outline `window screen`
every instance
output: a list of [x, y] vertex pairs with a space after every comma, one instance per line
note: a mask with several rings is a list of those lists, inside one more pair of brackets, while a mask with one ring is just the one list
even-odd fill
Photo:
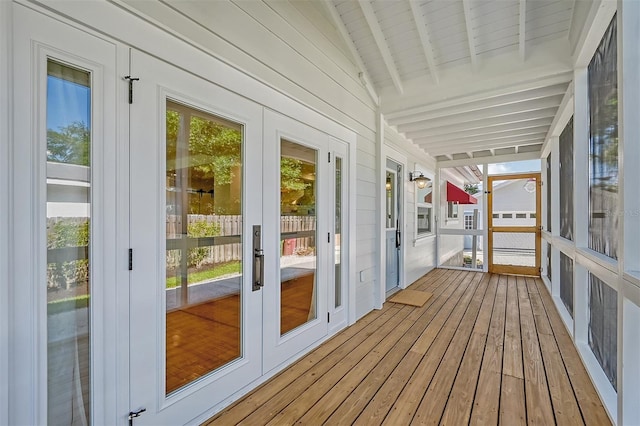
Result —
[[551, 269], [551, 246], [548, 242], [547, 244], [547, 276], [550, 281], [551, 281], [552, 274]]
[[617, 292], [606, 284], [601, 280], [592, 274], [589, 274], [589, 320], [588, 343], [595, 356], [613, 387], [617, 390]]
[[563, 253], [560, 253], [560, 293], [561, 299], [573, 319], [573, 259], [567, 256]]
[[615, 15], [588, 67], [588, 88], [590, 124], [589, 129], [589, 235], [589, 248], [617, 260], [618, 196], [618, 154], [617, 69], [616, 20]]
[[547, 207], [547, 221], [546, 228], [548, 232], [551, 232], [551, 173], [551, 160], [552, 156], [549, 154], [546, 160], [546, 188], [547, 204], [546, 209]]
[[561, 134], [559, 140], [560, 184], [559, 182], [560, 200], [560, 235], [566, 239], [573, 240], [573, 219], [574, 213], [573, 190], [573, 118], [571, 118]]

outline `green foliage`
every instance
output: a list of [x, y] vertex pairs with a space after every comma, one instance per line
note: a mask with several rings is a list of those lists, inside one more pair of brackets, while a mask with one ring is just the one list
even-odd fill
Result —
[[78, 165], [89, 166], [90, 162], [90, 130], [84, 122], [75, 122], [57, 130], [47, 129], [47, 160], [50, 161]]
[[281, 157], [281, 191], [301, 191], [307, 188], [309, 184], [305, 182], [302, 177], [302, 161], [285, 157]]
[[[217, 185], [223, 185], [230, 184], [234, 177], [233, 169], [241, 164], [241, 153], [242, 135], [241, 131], [207, 119], [192, 116], [189, 125], [189, 151], [190, 161], [189, 165], [192, 169], [192, 180], [199, 180], [208, 181], [210, 187]], [[168, 110], [166, 118], [167, 159], [177, 159], [178, 137], [182, 115], [176, 111]]]
[[[220, 234], [220, 228], [217, 224], [204, 221], [200, 221], [196, 222], [188, 223], [188, 236], [193, 238], [208, 237], [213, 237]], [[188, 254], [188, 267], [200, 267], [209, 254], [211, 248], [207, 247], [198, 247], [196, 248], [189, 249]]]
[[[88, 219], [63, 218], [65, 219], [53, 219], [50, 221], [47, 233], [47, 249], [53, 249], [71, 247], [85, 247], [89, 245], [89, 240], [90, 232]], [[80, 259], [80, 260], [58, 263], [50, 263], [47, 268], [48, 288], [69, 288], [73, 285], [84, 284], [88, 283], [89, 277], [89, 263], [88, 259]]]
[[478, 185], [479, 184], [465, 184], [464, 187], [464, 191], [471, 195], [475, 194], [479, 192]]

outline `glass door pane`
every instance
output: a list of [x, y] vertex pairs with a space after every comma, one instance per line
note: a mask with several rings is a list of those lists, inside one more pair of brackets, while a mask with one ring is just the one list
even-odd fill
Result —
[[240, 325], [241, 312], [242, 250], [242, 153], [243, 131], [242, 126], [178, 103], [167, 100], [166, 128], [166, 279], [164, 284], [166, 295], [166, 393], [168, 394], [240, 357], [242, 352]]
[[48, 59], [47, 64], [47, 231], [47, 299], [48, 423], [60, 425], [87, 424], [91, 416], [90, 394], [91, 382], [90, 366], [91, 350], [90, 322], [91, 312], [90, 248], [91, 234], [90, 218], [91, 214], [91, 73]]
[[341, 279], [342, 275], [342, 253], [345, 253], [342, 249], [342, 198], [343, 194], [342, 187], [342, 177], [343, 173], [342, 168], [342, 158], [336, 156], [335, 161], [335, 211], [334, 234], [334, 239], [335, 293], [334, 307], [337, 308], [342, 305], [342, 283]]
[[280, 240], [281, 244], [280, 257], [280, 334], [282, 335], [316, 318], [317, 313], [316, 232], [316, 209], [317, 187], [316, 182], [317, 160], [318, 151], [281, 138], [280, 179]]

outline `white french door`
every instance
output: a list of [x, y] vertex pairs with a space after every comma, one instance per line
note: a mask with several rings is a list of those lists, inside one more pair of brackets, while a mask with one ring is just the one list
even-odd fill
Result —
[[322, 132], [271, 111], [174, 66], [134, 50], [130, 58], [133, 95], [130, 126], [131, 234], [131, 329], [130, 333], [131, 411], [147, 410], [135, 419], [136, 424], [176, 424], [189, 420], [184, 413], [202, 413], [328, 335], [328, 307], [329, 283], [334, 283], [335, 230], [331, 229], [333, 221], [332, 183], [335, 179], [329, 156], [329, 137]]
[[265, 114], [265, 164], [276, 165], [280, 167], [265, 167], [264, 184], [264, 216], [265, 260], [268, 267], [265, 273], [264, 302], [264, 370], [269, 371], [327, 335], [329, 322], [327, 301], [329, 280], [333, 281], [333, 264], [329, 264], [333, 238], [329, 226], [332, 213], [328, 195], [332, 178], [328, 148], [329, 139], [327, 135], [306, 125], [266, 109]]

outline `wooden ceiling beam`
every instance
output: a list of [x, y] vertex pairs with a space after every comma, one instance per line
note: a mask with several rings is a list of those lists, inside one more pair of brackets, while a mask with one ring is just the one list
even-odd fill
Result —
[[525, 62], [526, 54], [526, 50], [525, 52], [526, 44], [526, 0], [520, 0], [519, 5], [519, 52], [521, 60]]
[[328, 13], [334, 26], [335, 26], [350, 52], [360, 72], [360, 79], [370, 97], [377, 107], [380, 105], [380, 99], [375, 89], [366, 67], [360, 56], [360, 55], [335, 5], [332, 0], [326, 0], [319, 2], [324, 5], [324, 6]]
[[437, 66], [435, 60], [433, 47], [429, 35], [428, 26], [425, 18], [420, 6], [417, 1], [409, 1], [412, 13], [418, 32], [421, 43], [429, 68], [430, 73], [436, 83], [439, 84], [439, 78]]
[[404, 91], [400, 76], [395, 64], [394, 60], [376, 16], [371, 4], [368, 0], [364, 0], [358, 2], [363, 13], [366, 21], [373, 36], [379, 51], [385, 64], [387, 70], [398, 93], [402, 95]]
[[561, 83], [543, 87], [495, 96], [488, 96], [485, 98], [472, 100], [467, 102], [461, 100], [458, 104], [445, 106], [436, 109], [432, 109], [427, 106], [408, 110], [391, 114], [385, 114], [385, 118], [390, 124], [398, 126], [405, 124], [413, 123], [417, 121], [440, 117], [445, 117], [457, 113], [468, 112], [487, 108], [520, 103], [531, 100], [544, 98], [557, 95], [564, 95], [567, 88], [567, 83]]
[[556, 111], [554, 107], [546, 110], [530, 112], [508, 116], [489, 119], [479, 120], [423, 130], [416, 132], [408, 132], [404, 134], [409, 139], [434, 137], [446, 135], [465, 136], [472, 134], [487, 133], [498, 131], [534, 127], [542, 125], [550, 125], [553, 121], [554, 116]]
[[453, 113], [447, 116], [418, 121], [414, 123], [400, 126], [396, 126], [401, 133], [406, 133], [438, 127], [459, 124], [476, 120], [489, 119], [523, 113], [556, 108], [560, 105], [563, 95], [557, 95], [551, 97], [533, 100], [516, 104], [508, 105], [477, 110], [467, 112]]
[[462, 0], [467, 36], [468, 43], [471, 61], [473, 68], [476, 69], [477, 67], [477, 54], [475, 44], [475, 32], [472, 25], [471, 9], [470, 0]]
[[410, 140], [428, 139], [434, 141], [445, 139], [462, 139], [470, 137], [475, 137], [491, 135], [500, 135], [506, 132], [524, 131], [529, 129], [542, 127], [548, 130], [552, 122], [552, 118], [540, 118], [521, 122], [475, 129], [463, 131], [443, 132], [436, 134], [425, 134], [424, 132], [406, 133], [405, 136]]
[[420, 146], [441, 147], [445, 147], [457, 145], [473, 144], [491, 141], [513, 140], [515, 138], [521, 138], [525, 137], [529, 138], [533, 136], [538, 137], [540, 134], [543, 141], [548, 127], [544, 126], [534, 128], [505, 132], [493, 135], [481, 135], [468, 137], [464, 138], [448, 139], [443, 138], [439, 139], [417, 139], [412, 141]]
[[515, 138], [508, 140], [496, 141], [492, 142], [488, 141], [477, 143], [470, 143], [458, 145], [451, 144], [447, 146], [428, 147], [430, 145], [419, 145], [424, 151], [433, 156], [470, 151], [494, 150], [522, 145], [542, 145], [543, 140], [543, 136], [534, 136], [529, 137]]

